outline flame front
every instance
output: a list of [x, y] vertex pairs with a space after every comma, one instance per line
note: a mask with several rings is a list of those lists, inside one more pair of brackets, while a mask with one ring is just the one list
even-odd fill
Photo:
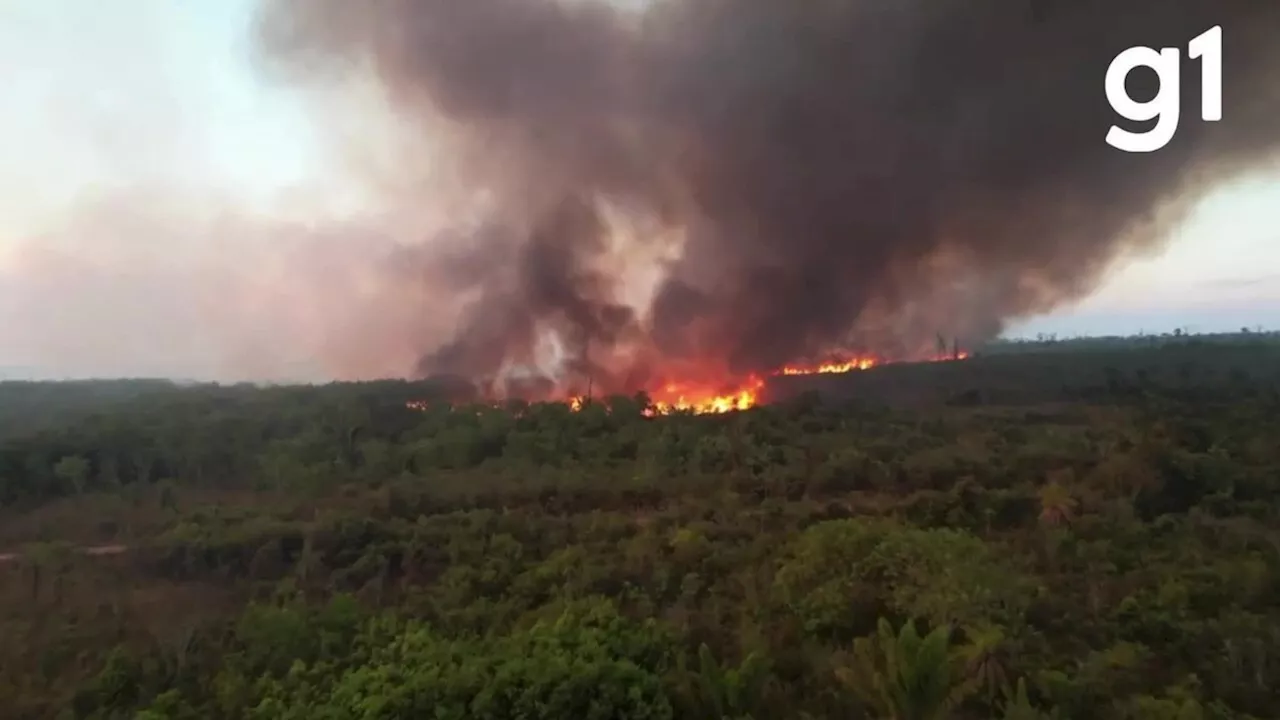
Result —
[[814, 366], [787, 366], [782, 368], [778, 374], [791, 376], [798, 375], [827, 374], [851, 372], [857, 370], [867, 370], [881, 363], [878, 358], [868, 356], [856, 356], [846, 360], [825, 362]]
[[[667, 414], [680, 411], [686, 411], [701, 414], [724, 413], [749, 409], [757, 404], [765, 385], [765, 378], [751, 374], [747, 379], [736, 388], [726, 392], [724, 386], [714, 390], [692, 383], [668, 383], [652, 394], [655, 414]], [[869, 356], [855, 356], [850, 358], [833, 360], [813, 365], [791, 365], [778, 369], [773, 376], [788, 376], [840, 373], [869, 369], [881, 363], [877, 358]]]
[[738, 387], [725, 393], [725, 388], [710, 389], [691, 383], [670, 382], [651, 394], [655, 414], [669, 414], [675, 412], [692, 412], [696, 414], [707, 414], [724, 413], [751, 408], [757, 404], [759, 395], [766, 382], [761, 378], [753, 375]]
[[[698, 414], [719, 414], [749, 409], [757, 405], [766, 383], [765, 377], [750, 375], [740, 383], [726, 384], [701, 383], [690, 381], [673, 381], [662, 384], [660, 388], [649, 393], [652, 404], [649, 415], [661, 415], [683, 412]], [[869, 369], [886, 363], [876, 356], [859, 355], [807, 365], [800, 364], [784, 366], [771, 374], [774, 376], [796, 376], [844, 373]], [[577, 395], [566, 398], [565, 403], [574, 411], [580, 411], [589, 400], [584, 396]], [[969, 353], [957, 352], [930, 358], [930, 362], [938, 362], [967, 359]], [[413, 409], [425, 409], [427, 403], [412, 401], [406, 405]]]

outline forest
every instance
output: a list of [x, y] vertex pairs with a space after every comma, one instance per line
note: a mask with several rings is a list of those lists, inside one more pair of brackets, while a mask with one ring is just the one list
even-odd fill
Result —
[[152, 381], [0, 382], [0, 699], [4, 718], [346, 720], [560, 720], [820, 720], [1248, 719], [1280, 717], [1280, 345], [1272, 335], [1244, 333], [1221, 342], [1195, 337], [1079, 344], [1048, 339], [978, 352], [964, 361], [880, 366], [839, 376], [780, 378], [760, 407], [719, 415], [651, 415], [647, 396], [592, 398], [576, 411], [563, 403], [449, 405], [430, 383], [392, 381], [302, 386], [180, 384]]

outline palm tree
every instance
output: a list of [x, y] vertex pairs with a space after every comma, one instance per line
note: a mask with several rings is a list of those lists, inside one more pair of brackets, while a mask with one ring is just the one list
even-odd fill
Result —
[[1051, 526], [1057, 526], [1070, 521], [1073, 517], [1078, 504], [1068, 488], [1056, 480], [1053, 480], [1043, 486], [1039, 493], [1041, 507], [1040, 520]]
[[686, 681], [686, 693], [695, 704], [701, 716], [718, 720], [752, 720], [758, 716], [763, 716], [764, 697], [772, 677], [769, 662], [757, 653], [750, 653], [737, 668], [722, 666], [717, 662], [708, 646], [704, 643], [700, 646], [698, 655], [699, 667], [697, 672], [687, 670], [684, 655], [677, 659], [677, 669]]
[[851, 667], [837, 668], [836, 675], [879, 720], [942, 720], [976, 688], [976, 684], [963, 678], [963, 659], [950, 649], [950, 627], [937, 627], [925, 636], [919, 635], [913, 621], [907, 621], [896, 635], [889, 622], [881, 618], [876, 636], [855, 640]]
[[1008, 686], [1008, 676], [1006, 668], [1005, 635], [1000, 627], [992, 625], [969, 631], [969, 642], [959, 652], [963, 659], [966, 676], [979, 688], [984, 691], [989, 702], [993, 702], [1003, 689]]

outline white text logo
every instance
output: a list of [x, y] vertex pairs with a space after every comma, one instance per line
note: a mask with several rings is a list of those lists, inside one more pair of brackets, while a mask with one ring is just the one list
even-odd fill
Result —
[[[1105, 79], [1106, 98], [1114, 111], [1123, 118], [1132, 122], [1156, 121], [1155, 125], [1144, 132], [1130, 132], [1113, 124], [1106, 137], [1106, 143], [1128, 153], [1150, 153], [1165, 147], [1173, 138], [1178, 128], [1181, 102], [1180, 49], [1171, 47], [1158, 50], [1150, 47], [1136, 46], [1125, 50], [1115, 57], [1108, 67]], [[1222, 26], [1215, 26], [1188, 42], [1188, 57], [1201, 60], [1202, 82], [1202, 120], [1219, 121], [1222, 117]], [[1146, 102], [1134, 101], [1125, 86], [1130, 72], [1141, 67], [1149, 68], [1157, 74], [1158, 84], [1155, 96]]]

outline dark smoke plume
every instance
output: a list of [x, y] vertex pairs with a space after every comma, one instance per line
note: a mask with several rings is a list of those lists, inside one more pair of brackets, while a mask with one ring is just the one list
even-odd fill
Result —
[[[460, 283], [479, 294], [447, 346], [425, 348], [422, 371], [488, 376], [536, 356], [539, 339], [554, 332], [570, 375], [624, 388], [676, 366], [759, 371], [847, 346], [906, 356], [931, 347], [938, 332], [975, 341], [997, 334], [1007, 322], [1087, 295], [1116, 258], [1152, 248], [1210, 186], [1272, 161], [1280, 140], [1280, 2], [1258, 0], [661, 0], [630, 8], [585, 0], [267, 0], [261, 27], [267, 57], [286, 70], [313, 78], [332, 71], [371, 72], [400, 116], [421, 119], [422, 132], [446, 136], [465, 178], [491, 193], [491, 226], [502, 241], [474, 239]], [[1179, 47], [1219, 23], [1224, 29], [1224, 122], [1200, 121], [1199, 63], [1183, 62], [1182, 123], [1172, 144], [1150, 155], [1126, 155], [1103, 142], [1116, 117], [1105, 101], [1102, 81], [1111, 58], [1131, 44]], [[651, 301], [636, 309], [621, 300], [619, 260], [647, 242], [672, 243], [672, 231], [683, 238]], [[640, 234], [620, 249], [610, 242], [610, 213], [669, 232]]]

